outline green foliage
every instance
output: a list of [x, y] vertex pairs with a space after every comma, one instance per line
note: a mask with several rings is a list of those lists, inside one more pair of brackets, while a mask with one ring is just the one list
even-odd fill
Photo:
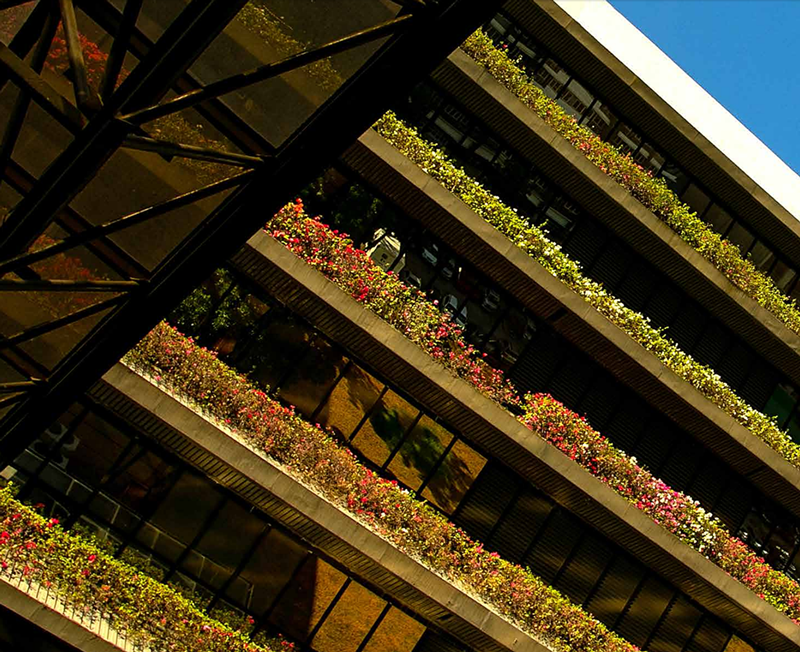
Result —
[[654, 354], [663, 364], [689, 383], [710, 400], [778, 452], [793, 465], [800, 467], [800, 446], [778, 427], [775, 418], [767, 416], [747, 404], [710, 367], [701, 364], [685, 353], [660, 330], [651, 325], [648, 318], [632, 310], [607, 292], [603, 286], [583, 275], [579, 264], [562, 252], [560, 246], [548, 239], [545, 232], [538, 226], [532, 225], [454, 164], [436, 147], [423, 139], [391, 113], [387, 113], [375, 124], [376, 131], [401, 152], [460, 199], [478, 215], [500, 231], [553, 275], [559, 279], [647, 350]]
[[126, 355], [124, 363], [158, 383], [161, 388], [192, 402], [194, 406], [276, 461], [288, 472], [421, 563], [491, 605], [493, 609], [554, 649], [576, 652], [633, 652], [639, 648], [629, 644], [523, 567], [501, 559], [497, 553], [487, 551], [425, 502], [417, 499], [391, 481], [383, 480], [356, 460], [352, 452], [327, 433], [297, 416], [292, 409], [282, 406], [217, 359], [216, 353], [202, 348], [163, 322]]
[[[420, 291], [411, 291], [390, 273], [378, 268], [363, 251], [354, 251], [347, 237], [333, 232], [318, 220], [306, 217], [301, 199], [280, 211], [268, 224], [274, 236], [295, 254], [317, 269], [363, 305], [397, 328], [452, 372], [468, 381], [485, 396], [522, 412], [519, 420], [665, 529], [741, 582], [765, 600], [794, 619], [800, 616], [800, 586], [787, 575], [769, 566], [740, 540], [730, 535], [722, 523], [689, 496], [673, 489], [638, 465], [635, 459], [611, 444], [581, 417], [547, 394], [528, 395], [521, 399], [512, 383], [508, 382], [500, 397], [496, 391], [503, 381], [502, 375], [493, 376], [488, 365], [478, 374], [463, 374], [442, 351], [462, 351], [466, 346], [459, 330], [447, 328], [448, 321]], [[399, 441], [397, 413], [391, 409], [370, 417], [376, 432], [392, 449]], [[401, 451], [401, 455], [414, 455], [417, 468], [426, 464], [429, 469], [442, 451], [439, 438], [416, 437], [421, 447]], [[427, 315], [434, 319], [424, 328], [425, 336], [420, 338], [414, 329], [409, 330], [407, 316]], [[362, 293], [366, 281], [375, 293]], [[391, 297], [392, 310], [386, 311], [386, 296]]]
[[736, 286], [782, 321], [793, 332], [800, 334], [800, 313], [794, 301], [781, 292], [770, 277], [757, 269], [749, 259], [745, 259], [736, 245], [724, 239], [702, 220], [668, 187], [663, 179], [656, 179], [629, 156], [600, 138], [585, 126], [581, 126], [554, 101], [546, 96], [531, 80], [523, 69], [510, 59], [507, 54], [495, 46], [486, 34], [479, 29], [462, 44], [462, 50], [483, 67], [497, 80], [556, 131], [580, 151], [605, 174], [609, 175], [712, 264]]
[[263, 647], [251, 641], [248, 634], [252, 620], [240, 620], [237, 625], [230, 617], [226, 617], [230, 624], [224, 624], [210, 617], [177, 592], [125, 562], [111, 556], [105, 545], [99, 545], [96, 539], [63, 530], [56, 519], [47, 519], [15, 499], [13, 489], [8, 486], [0, 490], [0, 573], [19, 579], [22, 584], [35, 583], [56, 592], [65, 604], [86, 615], [105, 618], [112, 628], [125, 635], [133, 645], [156, 652], [266, 652], [280, 648]]

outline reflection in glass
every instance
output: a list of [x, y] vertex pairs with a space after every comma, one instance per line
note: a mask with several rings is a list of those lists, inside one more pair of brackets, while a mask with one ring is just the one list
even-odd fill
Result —
[[453, 512], [486, 463], [486, 458], [478, 453], [462, 441], [458, 440], [443, 461], [423, 491], [422, 496], [440, 507], [444, 512], [449, 514]]
[[413, 422], [419, 412], [394, 392], [389, 390], [381, 398], [367, 420], [353, 438], [352, 443], [356, 449], [377, 465], [383, 465], [392, 451], [400, 444], [404, 435]]
[[402, 483], [414, 490], [418, 489], [424, 480], [444, 453], [453, 436], [445, 429], [427, 416], [422, 416], [387, 468]]

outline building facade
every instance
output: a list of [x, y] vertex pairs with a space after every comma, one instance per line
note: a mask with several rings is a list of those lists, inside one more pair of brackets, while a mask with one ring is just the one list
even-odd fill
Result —
[[[641, 511], [641, 496], [622, 496], [519, 423], [520, 407], [505, 408], [453, 376], [422, 349], [287, 250], [267, 227], [193, 292], [168, 320], [310, 423], [323, 427], [373, 473], [391, 480], [505, 560], [525, 567], [631, 644], [653, 652], [733, 652], [800, 649], [800, 632], [790, 617]], [[216, 618], [250, 618], [256, 631], [314, 652], [558, 649], [556, 641], [532, 638], [525, 628], [396, 550], [281, 469], [249, 453], [224, 429], [119, 363], [1, 474], [18, 488], [18, 500], [42, 504], [47, 516], [102, 542], [120, 559], [147, 565], [154, 576], [177, 587]], [[374, 130], [368, 131], [310, 187], [299, 192], [307, 212], [348, 235], [385, 271], [422, 290], [463, 329], [465, 339], [522, 394], [549, 393], [670, 488], [688, 495], [789, 583], [800, 580], [800, 468], [728, 408], [596, 309], [551, 271], [520, 250], [478, 212]], [[561, 134], [496, 73], [465, 50], [456, 50], [393, 109], [395, 115], [529, 224], [543, 225], [553, 243], [611, 295], [641, 315], [742, 400], [800, 442], [800, 335], [707, 256]], [[796, 176], [604, 1], [509, 0], [482, 29], [498, 54], [523, 70], [544, 98], [650, 174], [793, 300], [800, 292], [800, 231]], [[7, 602], [6, 646], [81, 646], [76, 640], [26, 629]], [[335, 57], [328, 68], [309, 69], [288, 81], [299, 101], [326, 76], [339, 74]], [[229, 173], [223, 166], [193, 164], [179, 171], [207, 183]]]

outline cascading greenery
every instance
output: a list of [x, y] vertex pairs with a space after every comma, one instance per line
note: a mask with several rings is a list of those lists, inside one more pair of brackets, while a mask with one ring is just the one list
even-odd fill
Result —
[[393, 482], [380, 478], [357, 460], [351, 451], [321, 429], [309, 423], [256, 388], [248, 380], [218, 360], [215, 352], [202, 348], [170, 326], [162, 322], [124, 357], [125, 364], [151, 378], [167, 391], [190, 399], [195, 406], [282, 465], [287, 471], [394, 544], [399, 549], [491, 605], [493, 609], [553, 649], [577, 652], [633, 652], [639, 649], [624, 640], [522, 566], [504, 560], [448, 521], [443, 515]]
[[616, 147], [602, 140], [587, 127], [578, 125], [575, 119], [542, 92], [519, 65], [515, 62], [482, 31], [478, 30], [462, 44], [461, 49], [558, 133], [580, 151], [605, 174], [609, 175], [712, 264], [736, 286], [782, 321], [793, 332], [800, 334], [800, 313], [793, 299], [788, 298], [775, 284], [771, 278], [756, 268], [750, 260], [743, 257], [738, 247], [720, 236], [669, 188], [663, 179], [657, 178]]
[[778, 427], [775, 418], [766, 415], [748, 405], [709, 366], [700, 364], [684, 352], [659, 329], [652, 326], [647, 317], [627, 307], [618, 299], [609, 294], [601, 284], [583, 275], [579, 264], [562, 252], [559, 245], [551, 241], [540, 227], [530, 224], [513, 209], [504, 203], [452, 162], [440, 149], [420, 137], [416, 131], [406, 125], [391, 112], [384, 115], [374, 126], [377, 132], [398, 150], [465, 203], [473, 211], [505, 235], [549, 272], [564, 283], [647, 350], [654, 354], [663, 364], [689, 383], [715, 404], [779, 453], [793, 465], [800, 467], [800, 446]]
[[721, 522], [690, 497], [673, 489], [637, 464], [637, 460], [617, 448], [578, 415], [547, 394], [537, 394], [520, 397], [515, 387], [499, 371], [492, 369], [464, 339], [462, 331], [420, 291], [409, 287], [375, 264], [363, 250], [355, 249], [347, 237], [305, 214], [302, 202], [298, 200], [279, 211], [264, 229], [295, 254], [324, 275], [354, 299], [416, 343], [429, 355], [487, 397], [503, 406], [523, 410], [519, 420], [653, 520], [794, 620], [800, 617], [800, 585], [785, 574], [772, 568], [743, 542], [729, 533]]
[[248, 634], [253, 624], [252, 619], [245, 619], [237, 630], [210, 617], [174, 589], [152, 578], [140, 570], [112, 556], [92, 541], [63, 529], [56, 519], [47, 519], [32, 508], [24, 505], [14, 498], [11, 485], [0, 489], [0, 577], [12, 577], [23, 584], [34, 583], [58, 595], [62, 601], [86, 616], [104, 619], [133, 644], [157, 652], [178, 651], [187, 652], [273, 652], [286, 647], [255, 643]]

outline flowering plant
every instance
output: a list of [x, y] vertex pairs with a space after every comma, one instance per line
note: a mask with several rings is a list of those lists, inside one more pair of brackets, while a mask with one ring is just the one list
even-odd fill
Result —
[[466, 380], [489, 398], [503, 405], [517, 405], [519, 401], [516, 391], [500, 370], [494, 369], [483, 360], [483, 355], [464, 340], [461, 329], [447, 313], [441, 311], [420, 291], [403, 283], [397, 276], [378, 267], [364, 251], [354, 247], [347, 236], [321, 223], [320, 217], [310, 218], [305, 213], [302, 200], [298, 199], [295, 203], [285, 206], [268, 223], [265, 230], [295, 254], [320, 272], [359, 302], [400, 331], [457, 376]]
[[[742, 542], [728, 533], [723, 524], [690, 497], [673, 489], [636, 463], [636, 459], [618, 449], [589, 425], [586, 420], [547, 394], [529, 394], [520, 400], [513, 385], [506, 380], [502, 390], [502, 402], [483, 379], [493, 377], [483, 362], [477, 383], [469, 373], [465, 379], [485, 395], [505, 405], [523, 408], [521, 422], [576, 462], [659, 524], [793, 619], [800, 619], [800, 585], [783, 573], [772, 568]], [[441, 328], [438, 323], [450, 324], [448, 318], [440, 313], [422, 292], [408, 287], [376, 265], [363, 251], [355, 250], [345, 235], [331, 230], [317, 219], [306, 217], [301, 200], [283, 208], [268, 224], [275, 236], [297, 255], [320, 271], [365, 306], [408, 335], [410, 315], [426, 315], [425, 328], [426, 337], [416, 340], [433, 357], [441, 361], [457, 375], [459, 371], [448, 364], [450, 358], [433, 354], [443, 350], [463, 350], [467, 347], [459, 328]], [[376, 298], [363, 291], [365, 279], [374, 290]]]
[[375, 125], [376, 131], [401, 152], [460, 199], [473, 211], [505, 235], [549, 272], [563, 282], [644, 348], [654, 354], [664, 365], [697, 389], [717, 406], [724, 410], [794, 465], [800, 467], [800, 446], [778, 427], [775, 417], [767, 416], [749, 405], [707, 365], [700, 364], [682, 350], [659, 329], [652, 326], [648, 318], [624, 305], [620, 300], [609, 294], [601, 284], [583, 275], [579, 264], [562, 252], [560, 246], [549, 239], [542, 228], [530, 224], [512, 208], [501, 201], [450, 161], [442, 151], [422, 138], [390, 112], [384, 115]]
[[153, 378], [167, 391], [192, 399], [198, 407], [283, 466], [290, 473], [365, 524], [407, 554], [492, 605], [494, 609], [532, 635], [555, 648], [581, 652], [632, 652], [638, 649], [609, 630], [525, 568], [502, 559], [498, 554], [487, 550], [426, 503], [413, 497], [393, 481], [384, 480], [362, 465], [349, 450], [324, 431], [298, 417], [292, 408], [283, 406], [217, 359], [216, 353], [199, 346], [167, 324], [161, 323], [124, 357], [125, 364]]
[[656, 178], [620, 149], [604, 141], [587, 127], [578, 125], [575, 119], [538, 88], [523, 69], [518, 65], [482, 31], [478, 30], [462, 44], [461, 49], [486, 70], [499, 82], [584, 155], [603, 172], [611, 177], [712, 264], [736, 286], [782, 321], [793, 332], [800, 334], [800, 313], [794, 301], [781, 292], [771, 278], [756, 268], [750, 259], [743, 257], [737, 245], [721, 237], [669, 188], [663, 179]]
[[547, 394], [531, 394], [525, 396], [524, 413], [520, 419], [524, 424], [578, 463], [670, 532], [689, 545], [779, 610], [785, 613], [797, 623], [800, 618], [800, 585], [783, 573], [772, 568], [739, 539], [730, 535], [721, 522], [690, 497], [672, 489], [636, 463], [636, 459], [615, 448], [612, 444], [589, 425], [584, 417], [578, 415]]
[[56, 593], [72, 612], [90, 620], [104, 619], [138, 648], [159, 652], [171, 650], [190, 652], [269, 652], [280, 648], [255, 644], [247, 634], [254, 620], [246, 618], [237, 630], [212, 619], [174, 589], [152, 578], [124, 562], [113, 557], [93, 542], [62, 529], [56, 518], [48, 519], [16, 500], [10, 485], [0, 489], [0, 576]]

